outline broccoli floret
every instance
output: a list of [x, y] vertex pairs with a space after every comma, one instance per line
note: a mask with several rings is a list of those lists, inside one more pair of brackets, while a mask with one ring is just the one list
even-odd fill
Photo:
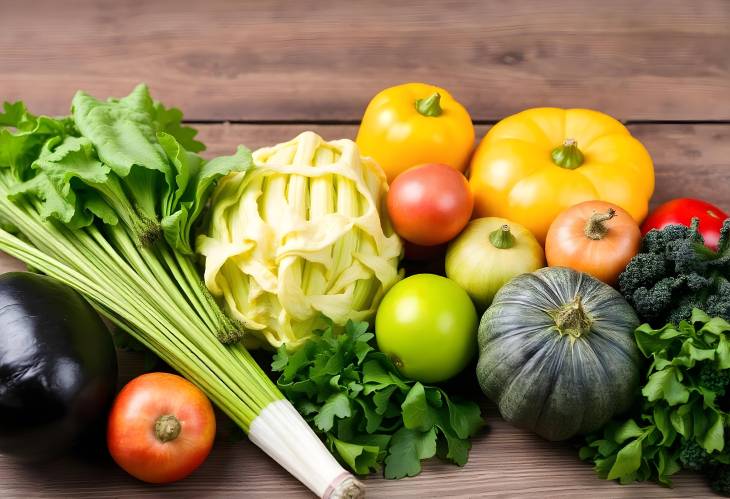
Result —
[[666, 276], [666, 263], [663, 254], [647, 253], [639, 253], [630, 261], [625, 270], [619, 277], [619, 286], [623, 295], [630, 295], [641, 288], [645, 288], [654, 284]]
[[665, 278], [656, 283], [653, 287], [648, 288], [642, 287], [636, 290], [630, 297], [628, 301], [633, 305], [639, 315], [646, 320], [654, 320], [652, 319], [663, 317], [664, 311], [672, 304], [673, 296], [673, 290], [675, 279], [669, 278]]
[[718, 287], [717, 291], [713, 296], [708, 297], [705, 310], [710, 316], [715, 316], [722, 317], [729, 321], [730, 321], [730, 282], [723, 279]]
[[679, 458], [684, 468], [696, 471], [700, 471], [708, 464], [710, 456], [693, 437], [693, 439], [682, 442]]
[[698, 230], [698, 220], [694, 219], [691, 227], [671, 225], [659, 230], [652, 230], [645, 237], [642, 244], [642, 251], [631, 260], [618, 280], [620, 291], [636, 310], [640, 318], [658, 328], [668, 322], [676, 323], [689, 319], [693, 308], [700, 308], [712, 316], [718, 316], [730, 320], [730, 284], [727, 279], [730, 274], [730, 220], [725, 222], [718, 252], [714, 252], [704, 246], [703, 239]]
[[707, 477], [709, 481], [710, 486], [714, 492], [724, 496], [730, 496], [730, 465], [722, 464], [718, 464], [710, 468], [707, 473]]
[[690, 290], [695, 291], [705, 288], [713, 284], [713, 280], [705, 277], [695, 272], [692, 272], [682, 277], [684, 282]]
[[699, 374], [699, 384], [721, 396], [725, 395], [728, 384], [730, 384], [730, 369], [719, 369], [711, 362], [702, 362]]
[[730, 249], [730, 219], [724, 221], [724, 223], [720, 233], [720, 236], [718, 246], [718, 253], [727, 253]]
[[689, 238], [693, 235], [691, 228], [681, 225], [670, 225], [660, 230], [654, 229], [648, 232], [644, 238], [642, 244], [642, 253], [653, 253], [661, 255], [665, 253], [667, 244], [671, 241]]
[[683, 320], [688, 321], [691, 319], [692, 309], [697, 308], [702, 309], [706, 308], [703, 300], [699, 297], [695, 295], [683, 295], [680, 299], [673, 304], [669, 311], [669, 313], [665, 315], [663, 321], [667, 323], [679, 324]]
[[668, 242], [666, 248], [665, 257], [667, 261], [673, 264], [674, 273], [678, 274], [699, 273], [705, 273], [707, 265], [705, 261], [699, 258], [695, 242], [690, 238], [678, 240]]

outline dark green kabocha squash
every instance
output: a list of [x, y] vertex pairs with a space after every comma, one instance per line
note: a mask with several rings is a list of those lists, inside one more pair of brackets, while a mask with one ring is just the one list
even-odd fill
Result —
[[478, 335], [480, 355], [477, 370], [478, 381], [485, 394], [496, 403], [503, 418], [516, 426], [531, 430], [549, 440], [561, 440], [598, 429], [614, 416], [629, 409], [638, 393], [640, 356], [632, 335], [639, 322], [633, 309], [616, 290], [589, 275], [565, 268], [556, 267], [543, 269], [516, 277], [501, 289], [482, 318]]

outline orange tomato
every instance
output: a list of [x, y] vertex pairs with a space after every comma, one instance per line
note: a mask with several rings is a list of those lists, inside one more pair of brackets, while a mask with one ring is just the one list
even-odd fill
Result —
[[619, 276], [631, 259], [640, 250], [641, 234], [639, 226], [628, 212], [615, 204], [603, 201], [587, 201], [569, 208], [560, 214], [549, 227], [545, 245], [547, 265], [568, 267], [587, 273], [611, 285], [615, 284]]
[[130, 474], [140, 480], [151, 483], [167, 483], [179, 480], [190, 474], [204, 462], [212, 448], [216, 429], [215, 417], [211, 403], [200, 389], [180, 376], [166, 373], [150, 373], [138, 377], [131, 381], [122, 389], [113, 405], [108, 423], [107, 440], [110, 453], [117, 464]]

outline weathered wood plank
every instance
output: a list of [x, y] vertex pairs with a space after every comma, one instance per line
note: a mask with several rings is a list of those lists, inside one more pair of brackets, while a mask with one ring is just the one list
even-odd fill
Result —
[[622, 0], [586, 3], [580, 0], [540, 1], [489, 1], [422, 2], [417, 0], [354, 2], [304, 0], [299, 2], [161, 1], [78, 0], [69, 5], [53, 0], [22, 2], [0, 0], [0, 99], [24, 99], [38, 113], [66, 113], [73, 94], [79, 87], [101, 97], [125, 95], [139, 80], [149, 82], [156, 96], [184, 109], [189, 120], [358, 120], [369, 98], [386, 86], [409, 81], [427, 81], [449, 88], [470, 110], [476, 120], [492, 120], [532, 106], [595, 107], [625, 120], [730, 120], [730, 3], [724, 0]]
[[[700, 476], [688, 473], [677, 476], [675, 490], [664, 489], [652, 484], [642, 484], [626, 487], [598, 480], [589, 466], [578, 460], [576, 451], [568, 444], [549, 443], [529, 433], [514, 429], [500, 420], [494, 408], [487, 405], [487, 417], [492, 431], [477, 438], [468, 465], [462, 469], [434, 460], [426, 464], [422, 475], [412, 479], [393, 482], [373, 477], [367, 480], [369, 497], [547, 497], [554, 496], [582, 498], [589, 494], [595, 498], [638, 497], [703, 497], [712, 495]], [[165, 487], [153, 487], [142, 484], [129, 477], [109, 461], [70, 458], [36, 467], [27, 467], [0, 457], [0, 497], [200, 497], [225, 497], [244, 493], [248, 497], [308, 497], [307, 491], [277, 465], [247, 441], [233, 443], [222, 439], [201, 469], [183, 482]], [[727, 158], [727, 145], [730, 141], [730, 125], [639, 125], [630, 128], [644, 142], [655, 160], [658, 180], [655, 200], [662, 200], [681, 195], [691, 195], [708, 199], [728, 210], [730, 165]], [[208, 155], [229, 154], [239, 142], [254, 148], [290, 139], [305, 128], [310, 128], [330, 139], [355, 136], [356, 126], [310, 125], [255, 126], [251, 125], [200, 125], [200, 138], [210, 145]], [[133, 354], [121, 354], [122, 379], [128, 379], [142, 370], [142, 362]], [[0, 254], [0, 273], [21, 267], [20, 263]], [[480, 136], [487, 127], [478, 127]]]
[[[701, 477], [695, 474], [683, 473], [676, 477], [674, 490], [647, 483], [623, 486], [597, 479], [590, 466], [577, 460], [577, 451], [568, 444], [550, 443], [524, 431], [517, 430], [500, 420], [494, 409], [490, 408], [487, 414], [490, 431], [476, 438], [467, 466], [461, 468], [435, 460], [427, 461], [422, 472], [418, 477], [395, 481], [372, 477], [366, 479], [367, 496], [375, 498], [410, 497], [563, 497], [579, 499], [588, 496], [599, 498], [639, 497], [646, 498], [687, 497], [711, 497], [711, 493]], [[113, 498], [159, 497], [182, 498], [244, 496], [254, 498], [288, 498], [311, 497], [303, 487], [248, 441], [234, 443], [220, 440], [207, 460], [199, 470], [182, 482], [162, 487], [145, 485], [128, 476], [110, 461], [70, 458], [40, 466], [22, 466], [4, 459], [0, 460], [0, 477], [3, 481], [0, 497], [34, 497]]]
[[[629, 125], [630, 130], [647, 148], [655, 162], [656, 188], [652, 206], [673, 198], [692, 196], [707, 200], [730, 212], [730, 158], [727, 153], [730, 142], [730, 125], [637, 125]], [[265, 126], [227, 124], [223, 125], [202, 125], [197, 127], [200, 131], [200, 139], [209, 146], [208, 155], [232, 154], [236, 144], [242, 143], [253, 149], [291, 139], [305, 129], [313, 130], [329, 140], [339, 138], [355, 138], [358, 126], [350, 125], [291, 125]], [[476, 131], [479, 139], [487, 132], [489, 126], [478, 126]]]

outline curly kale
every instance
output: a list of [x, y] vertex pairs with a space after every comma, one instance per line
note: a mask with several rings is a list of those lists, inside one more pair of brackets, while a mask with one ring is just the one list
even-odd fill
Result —
[[685, 469], [690, 469], [695, 471], [699, 471], [703, 470], [710, 460], [710, 456], [695, 439], [690, 440], [683, 440], [679, 456], [680, 461]]
[[718, 251], [714, 252], [705, 246], [698, 228], [699, 220], [694, 218], [691, 226], [671, 225], [659, 230], [652, 230], [644, 237], [641, 252], [633, 258], [619, 278], [619, 289], [642, 319], [656, 327], [689, 319], [693, 308], [704, 309], [708, 314], [730, 320], [730, 244], [730, 218], [723, 225]]

